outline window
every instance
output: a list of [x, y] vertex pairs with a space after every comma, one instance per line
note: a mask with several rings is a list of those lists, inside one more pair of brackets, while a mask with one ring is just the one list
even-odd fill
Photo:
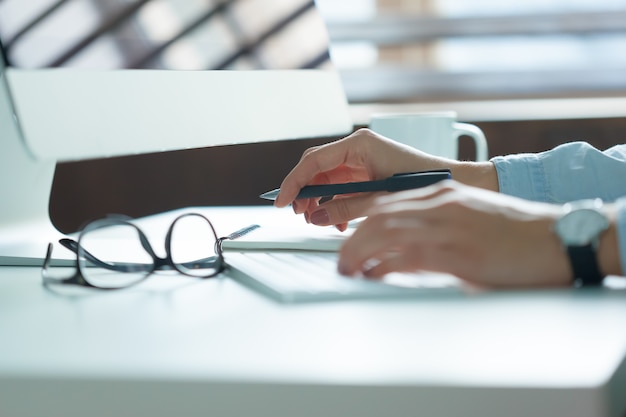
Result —
[[317, 0], [328, 24], [331, 40], [331, 54], [342, 75], [351, 102], [392, 101], [414, 101], [530, 97], [610, 96], [626, 94], [626, 55], [620, 51], [626, 51], [626, 0], [529, 0], [519, 1], [481, 0], [347, 0], [340, 2], [329, 0]]
[[0, 0], [0, 32], [8, 57], [13, 65], [29, 68], [68, 66], [90, 68], [149, 68], [196, 70], [201, 69], [284, 69], [313, 68], [330, 66], [327, 32], [313, 0], [28, 0]]
[[546, 97], [623, 96], [626, 92], [626, 12], [626, 0], [210, 0], [0, 0], [0, 32], [12, 64], [28, 68], [66, 66], [93, 68], [245, 69], [252, 68], [309, 68], [330, 67], [327, 33], [314, 6], [318, 6], [324, 16], [330, 36], [332, 61], [340, 71], [349, 100], [354, 103], [371, 102], [415, 102], [472, 99]]

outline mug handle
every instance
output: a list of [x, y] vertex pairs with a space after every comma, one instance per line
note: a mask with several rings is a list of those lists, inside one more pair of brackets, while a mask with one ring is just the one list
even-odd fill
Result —
[[481, 162], [488, 160], [488, 151], [487, 142], [484, 134], [480, 128], [474, 125], [465, 123], [454, 123], [453, 126], [458, 135], [457, 140], [459, 136], [465, 135], [469, 136], [474, 140], [476, 149], [476, 161]]

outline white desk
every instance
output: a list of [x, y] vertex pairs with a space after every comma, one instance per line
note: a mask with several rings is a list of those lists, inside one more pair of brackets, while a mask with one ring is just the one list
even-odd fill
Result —
[[[7, 267], [0, 269], [0, 417], [59, 416], [327, 416], [543, 416], [556, 417], [623, 416], [626, 411], [626, 291], [594, 291], [496, 292], [473, 296], [458, 295], [427, 299], [337, 302], [283, 306], [226, 277], [200, 281], [181, 276], [154, 277], [138, 288], [69, 297], [52, 294], [41, 286], [39, 268]], [[228, 219], [246, 221], [262, 215], [249, 214], [247, 209], [215, 209], [210, 216], [223, 233]]]

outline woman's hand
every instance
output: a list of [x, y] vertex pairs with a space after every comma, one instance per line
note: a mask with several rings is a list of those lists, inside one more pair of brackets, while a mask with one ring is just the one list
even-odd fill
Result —
[[391, 271], [408, 272], [423, 270], [450, 273], [478, 285], [502, 287], [557, 286], [571, 285], [572, 272], [566, 255], [556, 235], [550, 228], [562, 212], [561, 207], [542, 203], [536, 203], [464, 185], [454, 181], [446, 181], [426, 188], [395, 193], [376, 199], [371, 210], [367, 211], [367, 217], [345, 243], [340, 251], [339, 272], [348, 275], [362, 274], [369, 277], [380, 277]]
[[304, 213], [306, 221], [319, 225], [335, 225], [341, 230], [345, 229], [348, 221], [363, 216], [372, 205], [375, 198], [381, 194], [366, 193], [347, 196], [337, 196], [331, 200], [320, 204], [320, 198], [310, 199], [294, 200], [300, 189], [306, 185], [340, 183], [383, 179], [397, 173], [447, 168], [452, 169], [452, 176], [463, 182], [481, 183], [497, 189], [497, 178], [492, 164], [463, 163], [433, 156], [383, 137], [367, 129], [361, 129], [351, 135], [338, 141], [307, 149], [299, 162], [285, 178], [281, 185], [281, 191], [275, 203], [278, 208], [292, 204], [295, 212], [299, 214]]

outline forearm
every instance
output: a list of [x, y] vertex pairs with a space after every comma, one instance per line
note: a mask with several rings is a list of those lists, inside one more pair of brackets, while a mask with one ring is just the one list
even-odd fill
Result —
[[626, 145], [617, 146], [602, 152], [585, 143], [578, 142], [564, 145], [540, 154], [523, 154], [496, 158], [492, 160], [496, 169], [500, 192], [532, 200], [561, 204], [571, 201], [594, 198], [600, 198], [604, 200], [612, 225], [601, 237], [598, 250], [598, 259], [602, 272], [608, 275], [624, 275], [626, 271], [626, 200], [623, 179], [626, 174]]
[[623, 273], [620, 261], [619, 249], [615, 219], [612, 218], [611, 225], [601, 237], [600, 240], [597, 255], [601, 272], [605, 275], [623, 275]]
[[626, 198], [618, 200], [615, 204], [610, 204], [605, 206], [608, 215], [610, 220], [610, 228], [601, 236], [598, 249], [598, 259], [600, 266], [602, 272], [607, 275], [626, 275]]
[[452, 178], [464, 184], [498, 192], [499, 190], [498, 178], [496, 169], [493, 163], [489, 162], [457, 162], [451, 168]]
[[[609, 204], [605, 206], [610, 219], [611, 224], [608, 230], [602, 234], [599, 244], [598, 251], [598, 259], [601, 271], [606, 275], [624, 275], [626, 272], [626, 199], [621, 199], [615, 204]], [[490, 162], [481, 163], [471, 162], [461, 162], [451, 165], [452, 176], [458, 181], [470, 185], [494, 191], [499, 191], [499, 186], [497, 170], [494, 164]]]

